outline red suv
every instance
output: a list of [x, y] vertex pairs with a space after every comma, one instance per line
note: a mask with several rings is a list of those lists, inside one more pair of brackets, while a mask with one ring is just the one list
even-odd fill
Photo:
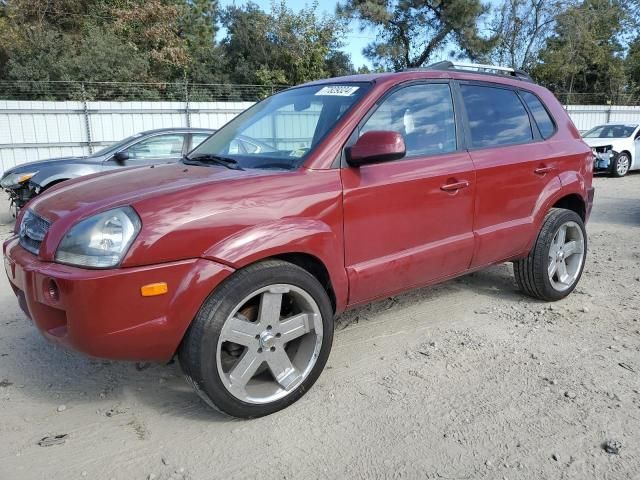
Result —
[[[46, 337], [93, 356], [115, 359], [170, 361], [176, 354], [189, 382], [209, 405], [237, 417], [256, 417], [280, 410], [299, 399], [319, 377], [331, 349], [335, 316], [349, 308], [506, 261], [513, 261], [517, 284], [526, 294], [548, 301], [560, 300], [574, 290], [583, 270], [587, 244], [585, 226], [592, 206], [592, 153], [555, 97], [522, 73], [475, 66], [473, 72], [446, 62], [420, 70], [322, 80], [289, 89], [264, 100], [234, 119], [176, 164], [138, 167], [67, 181], [28, 203], [17, 220], [16, 234], [4, 243], [5, 269], [22, 308]], [[250, 139], [261, 148], [247, 148], [241, 139]]]

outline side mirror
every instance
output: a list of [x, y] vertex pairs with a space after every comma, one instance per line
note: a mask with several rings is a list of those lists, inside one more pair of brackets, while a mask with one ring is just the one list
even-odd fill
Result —
[[400, 133], [392, 131], [369, 131], [364, 134], [357, 140], [355, 144], [346, 149], [346, 158], [349, 165], [356, 167], [363, 165], [400, 159], [404, 157], [406, 153], [406, 148], [403, 136]]
[[121, 151], [114, 154], [113, 158], [115, 162], [121, 166], [125, 164], [125, 161], [129, 159], [130, 157], [129, 153], [125, 151]]

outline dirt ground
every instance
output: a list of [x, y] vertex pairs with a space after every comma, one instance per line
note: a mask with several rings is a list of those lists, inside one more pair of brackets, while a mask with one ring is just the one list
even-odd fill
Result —
[[[188, 479], [241, 478], [288, 479], [319, 478], [528, 479], [640, 479], [640, 173], [622, 179], [596, 178], [596, 203], [588, 229], [590, 246], [585, 272], [577, 290], [562, 302], [547, 304], [525, 298], [516, 289], [510, 265], [502, 265], [349, 312], [338, 319], [334, 347], [325, 372], [311, 391], [295, 405], [270, 417], [248, 421], [226, 418], [207, 408], [184, 383], [177, 365], [138, 365], [89, 359], [50, 344], [39, 335], [19, 309], [3, 273], [0, 280], [0, 479]], [[37, 444], [44, 436], [67, 434], [63, 444], [44, 447]], [[618, 453], [607, 453], [605, 443], [620, 447]], [[0, 226], [0, 236], [7, 237], [10, 226]]]

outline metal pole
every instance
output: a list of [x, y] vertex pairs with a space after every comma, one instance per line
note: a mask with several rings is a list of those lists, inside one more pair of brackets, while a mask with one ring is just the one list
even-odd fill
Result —
[[85, 88], [84, 83], [81, 83], [81, 91], [83, 107], [83, 111], [85, 123], [85, 129], [87, 144], [88, 144], [89, 154], [93, 154], [93, 145], [91, 132], [90, 121], [87, 98], [86, 92]]
[[186, 121], [186, 125], [189, 129], [191, 127], [190, 106], [188, 87], [188, 80], [185, 79], [185, 107]]

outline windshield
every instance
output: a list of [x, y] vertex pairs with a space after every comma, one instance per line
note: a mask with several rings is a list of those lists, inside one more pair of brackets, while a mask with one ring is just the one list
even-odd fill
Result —
[[585, 138], [626, 138], [632, 136], [638, 125], [625, 125], [621, 124], [619, 125], [603, 125], [595, 127], [587, 132], [582, 136]]
[[233, 161], [242, 168], [277, 169], [291, 170], [299, 167], [314, 148], [332, 129], [348, 110], [359, 101], [370, 87], [368, 83], [344, 83], [338, 84], [309, 86], [290, 89], [272, 96], [257, 104], [238, 116], [195, 149], [189, 153], [189, 159], [195, 159], [210, 156], [224, 157]]
[[102, 156], [114, 153], [120, 149], [133, 140], [142, 136], [142, 134], [136, 134], [126, 138], [120, 141], [105, 147], [95, 152], [89, 156], [93, 157]]

